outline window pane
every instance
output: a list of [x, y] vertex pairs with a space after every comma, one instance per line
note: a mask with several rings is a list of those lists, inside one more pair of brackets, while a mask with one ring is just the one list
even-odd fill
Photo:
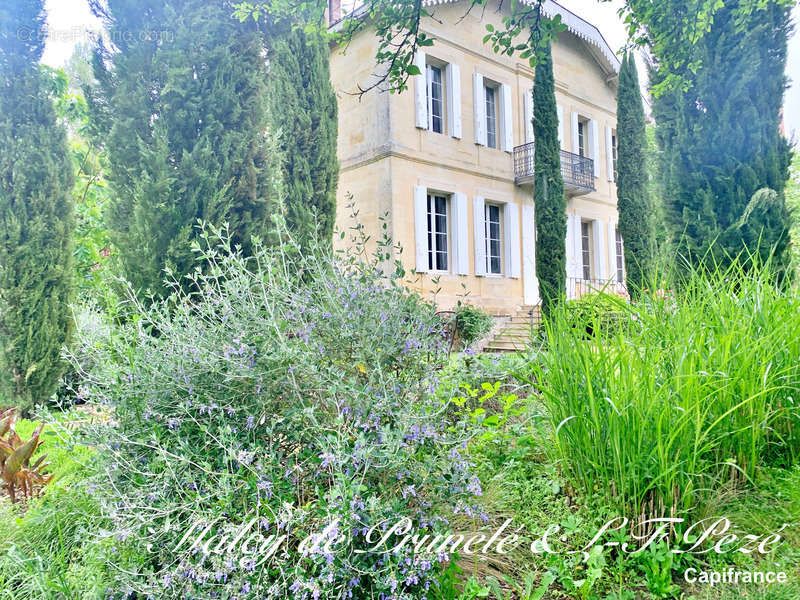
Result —
[[497, 121], [495, 88], [489, 86], [485, 86], [487, 129], [487, 145], [493, 148], [497, 148]]
[[587, 280], [591, 279], [591, 263], [589, 229], [589, 223], [585, 222], [581, 222], [582, 252], [582, 256], [583, 278]]
[[578, 152], [580, 156], [585, 157], [585, 123], [582, 121], [578, 121]]
[[[501, 274], [501, 265], [499, 256], [493, 256], [491, 260], [491, 272], [494, 274]], [[499, 253], [499, 247], [498, 250]]]
[[486, 263], [487, 272], [493, 274], [502, 274], [501, 247], [501, 227], [500, 223], [501, 207], [497, 205], [493, 205], [487, 204], [485, 208]]
[[448, 270], [448, 261], [446, 252], [437, 252], [437, 270], [444, 271]]
[[431, 270], [448, 270], [448, 244], [447, 221], [447, 198], [443, 196], [436, 196], [428, 195], [427, 199], [428, 213], [427, 217], [428, 235], [428, 265]]
[[443, 95], [442, 72], [440, 67], [428, 65], [428, 91], [429, 97], [428, 101], [429, 109], [429, 126], [432, 131], [439, 133], [443, 133]]

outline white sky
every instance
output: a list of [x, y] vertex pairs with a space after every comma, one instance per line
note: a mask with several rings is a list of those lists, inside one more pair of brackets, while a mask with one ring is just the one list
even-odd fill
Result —
[[[62, 66], [69, 57], [75, 44], [88, 39], [88, 31], [97, 31], [100, 26], [90, 13], [87, 0], [47, 0], [46, 4], [49, 14], [49, 38], [43, 61], [53, 66]], [[622, 4], [623, 0], [600, 3], [595, 0], [558, 0], [563, 6], [597, 26], [615, 52], [626, 43], [626, 29], [616, 14]], [[795, 33], [789, 41], [789, 54], [787, 66], [790, 88], [785, 96], [784, 111], [787, 135], [795, 134], [795, 141], [800, 142], [800, 31], [800, 3], [794, 9], [794, 21], [797, 25]], [[356, 0], [342, 0], [345, 8]]]

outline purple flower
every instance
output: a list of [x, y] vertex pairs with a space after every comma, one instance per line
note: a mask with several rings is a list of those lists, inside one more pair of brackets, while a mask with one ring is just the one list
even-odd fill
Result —
[[326, 452], [319, 455], [319, 458], [323, 461], [320, 465], [321, 468], [325, 468], [334, 462], [335, 457], [331, 452]]

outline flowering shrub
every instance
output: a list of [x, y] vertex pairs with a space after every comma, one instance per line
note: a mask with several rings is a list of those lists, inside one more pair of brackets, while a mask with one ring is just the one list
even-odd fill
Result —
[[[179, 292], [147, 309], [138, 305], [127, 325], [113, 335], [110, 345], [92, 349], [96, 369], [81, 395], [113, 406], [116, 425], [106, 434], [114, 496], [107, 499], [118, 544], [111, 561], [121, 567], [110, 596], [146, 598], [426, 598], [448, 553], [370, 552], [386, 527], [407, 516], [418, 530], [433, 533], [446, 529], [448, 514], [482, 515], [476, 501], [481, 489], [464, 455], [464, 425], [444, 418], [448, 404], [432, 397], [438, 371], [447, 359], [435, 309], [397, 283], [400, 272], [382, 277], [379, 264], [385, 267], [389, 241], [380, 242], [375, 260], [364, 261], [362, 249], [333, 258], [321, 252], [299, 257], [297, 252], [259, 247], [253, 258], [245, 259], [218, 234], [210, 234], [194, 282], [195, 294]], [[242, 530], [264, 543], [253, 556], [240, 553], [234, 537]], [[268, 538], [289, 540], [269, 557]], [[304, 548], [295, 543], [312, 534], [317, 545]]]

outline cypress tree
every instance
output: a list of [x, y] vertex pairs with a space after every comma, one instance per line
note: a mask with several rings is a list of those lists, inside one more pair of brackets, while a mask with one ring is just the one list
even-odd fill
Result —
[[536, 234], [536, 268], [539, 281], [543, 316], [548, 317], [565, 292], [566, 280], [566, 202], [560, 160], [560, 145], [558, 137], [558, 118], [555, 94], [551, 46], [549, 42], [535, 69], [533, 94], [534, 100], [534, 117], [533, 121], [535, 141], [534, 156], [534, 195]]
[[617, 201], [619, 216], [619, 231], [624, 243], [627, 285], [630, 294], [635, 297], [642, 288], [652, 259], [653, 237], [651, 222], [651, 208], [648, 201], [647, 148], [644, 111], [635, 59], [627, 53], [623, 58], [619, 78], [617, 110], [617, 139], [618, 149], [617, 172]]
[[274, 194], [273, 161], [267, 137], [266, 65], [260, 33], [253, 22], [240, 23], [231, 17], [232, 7], [226, 2], [195, 0], [92, 0], [94, 13], [104, 18], [117, 51], [101, 48], [93, 64], [99, 85], [87, 94], [97, 136], [107, 149], [111, 195], [108, 218], [112, 241], [116, 245], [123, 272], [137, 290], [165, 296], [164, 270], [168, 268], [186, 288], [189, 284], [183, 277], [192, 270], [195, 258], [192, 247], [199, 234], [198, 220], [217, 226], [227, 223], [234, 243], [251, 253], [251, 236], [268, 237]]
[[330, 79], [328, 43], [319, 33], [307, 33], [302, 29], [285, 26], [268, 40], [269, 54], [269, 103], [270, 127], [279, 143], [282, 172], [284, 201], [287, 224], [301, 246], [306, 245], [314, 238], [326, 245], [331, 243], [336, 214], [336, 193], [339, 167], [337, 155], [338, 115], [337, 101]]
[[[734, 16], [740, 2], [727, 3], [716, 15], [711, 30], [696, 49], [703, 66], [696, 74], [683, 73], [690, 85], [687, 90], [668, 93], [656, 99], [654, 108], [664, 160], [665, 216], [673, 238], [682, 254], [697, 264], [725, 264], [743, 252], [756, 253], [763, 261], [774, 251], [773, 264], [782, 270], [787, 260], [789, 215], [785, 205], [784, 193], [791, 156], [789, 145], [779, 132], [780, 111], [786, 80], [784, 75], [787, 39], [790, 28], [788, 5], [772, 1], [740, 22]], [[655, 70], [653, 82], [657, 83], [668, 74]]]
[[63, 369], [60, 353], [70, 334], [72, 326], [69, 304], [72, 294], [72, 237], [74, 225], [72, 197], [73, 177], [65, 131], [58, 123], [55, 109], [39, 65], [44, 48], [43, 30], [45, 17], [43, 0], [13, 0], [0, 7], [0, 384], [0, 404], [9, 401], [27, 411], [34, 402], [47, 400], [55, 391]]

